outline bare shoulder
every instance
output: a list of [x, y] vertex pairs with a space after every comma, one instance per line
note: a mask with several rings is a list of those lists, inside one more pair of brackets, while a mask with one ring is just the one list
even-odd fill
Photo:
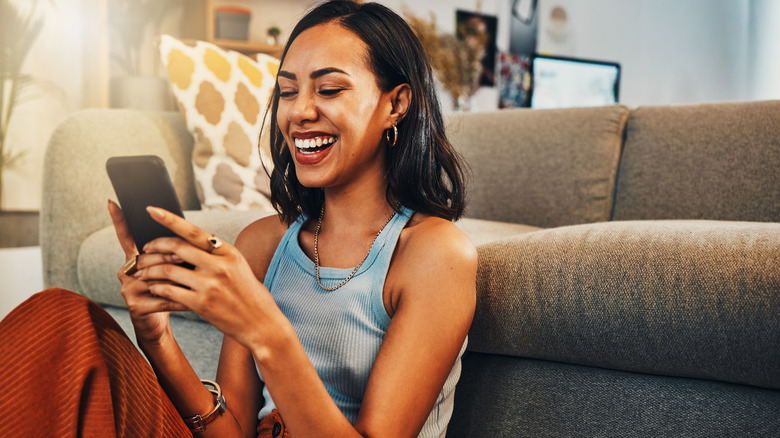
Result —
[[386, 297], [386, 307], [391, 314], [395, 312], [403, 296], [412, 294], [419, 303], [448, 298], [444, 301], [453, 302], [459, 301], [456, 296], [462, 297], [465, 302], [472, 301], [475, 293], [477, 264], [478, 259], [476, 248], [466, 234], [451, 222], [437, 217], [415, 214], [401, 234], [388, 277], [389, 293]]
[[436, 217], [415, 213], [401, 237], [401, 250], [398, 254], [404, 257], [418, 258], [423, 256], [427, 259], [434, 257], [450, 263], [461, 265], [476, 265], [477, 257], [477, 250], [467, 235], [459, 228], [450, 221]]
[[235, 245], [247, 260], [255, 273], [260, 279], [263, 276], [279, 243], [287, 230], [289, 226], [277, 215], [272, 215], [257, 220], [243, 229], [237, 238]]

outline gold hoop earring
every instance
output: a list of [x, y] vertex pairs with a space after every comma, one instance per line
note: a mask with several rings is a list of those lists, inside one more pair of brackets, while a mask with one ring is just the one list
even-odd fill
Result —
[[398, 138], [398, 131], [396, 126], [396, 122], [393, 122], [392, 129], [394, 134], [393, 136], [393, 140], [391, 143], [390, 138], [390, 130], [389, 128], [386, 132], [386, 139], [390, 147], [394, 147], [396, 145]]

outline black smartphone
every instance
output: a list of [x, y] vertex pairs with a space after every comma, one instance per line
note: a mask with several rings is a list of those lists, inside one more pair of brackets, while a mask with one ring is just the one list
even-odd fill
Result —
[[137, 156], [118, 156], [109, 158], [106, 163], [106, 169], [123, 212], [129, 229], [139, 253], [143, 253], [143, 247], [149, 242], [160, 237], [170, 237], [177, 236], [172, 231], [153, 220], [145, 209], [148, 205], [162, 208], [180, 216], [184, 217], [180, 204], [164, 162], [158, 156], [150, 155], [139, 155]]

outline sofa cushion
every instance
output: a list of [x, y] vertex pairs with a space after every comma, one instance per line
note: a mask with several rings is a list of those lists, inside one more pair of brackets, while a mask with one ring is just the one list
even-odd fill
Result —
[[473, 176], [469, 189], [469, 204], [467, 215], [471, 217], [524, 224], [547, 228], [558, 226], [609, 220], [612, 208], [615, 179], [621, 147], [624, 125], [630, 110], [622, 105], [605, 107], [550, 110], [515, 109], [489, 112], [449, 114], [447, 121], [447, 134], [455, 146], [464, 156]]
[[[266, 106], [273, 91], [279, 60], [260, 53], [255, 60], [235, 51], [224, 50], [213, 44], [201, 40], [190, 45], [167, 35], [162, 35], [159, 44], [161, 58], [166, 69], [182, 116], [195, 139], [192, 161], [199, 198], [204, 209], [215, 208], [234, 210], [259, 209], [271, 209], [269, 180], [258, 152], [258, 141]], [[266, 164], [271, 165], [270, 158]]]
[[492, 437], [497, 438], [538, 437], [551, 438], [589, 437], [608, 438], [688, 437], [775, 437], [780, 429], [780, 393], [775, 390], [719, 382], [626, 372], [560, 363], [489, 354], [465, 353], [463, 360], [463, 370], [455, 394], [455, 403], [447, 438]]
[[632, 112], [626, 130], [626, 137], [619, 172], [614, 215], [614, 220], [668, 219], [700, 219], [780, 222], [780, 122], [780, 101], [641, 107]]
[[524, 357], [639, 372], [717, 380], [780, 389], [780, 223], [696, 221], [636, 221], [579, 225], [529, 233], [479, 246], [478, 305], [468, 344], [471, 351]]
[[[125, 261], [124, 254], [117, 240], [113, 226], [109, 226], [95, 232], [85, 239], [79, 248], [77, 262], [77, 271], [80, 288], [77, 292], [101, 304], [122, 307], [127, 307], [120, 293], [120, 284], [117, 278], [117, 272]], [[216, 235], [222, 239], [232, 244], [242, 229], [255, 220], [274, 213], [263, 211], [232, 211], [207, 210], [203, 211], [185, 211], [185, 217], [194, 224]]]
[[501, 239], [526, 233], [542, 230], [542, 228], [527, 225], [485, 220], [470, 218], [463, 218], [455, 223], [471, 240], [474, 245], [478, 246]]

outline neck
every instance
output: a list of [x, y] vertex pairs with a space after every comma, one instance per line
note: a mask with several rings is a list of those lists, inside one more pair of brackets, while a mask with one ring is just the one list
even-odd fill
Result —
[[325, 210], [322, 218], [323, 228], [340, 234], [340, 230], [348, 234], [369, 236], [375, 234], [379, 229], [395, 211], [393, 207], [384, 198], [379, 202], [362, 202], [342, 203], [325, 201]]
[[353, 232], [372, 234], [378, 230], [377, 226], [381, 226], [395, 210], [385, 196], [386, 185], [378, 189], [368, 190], [347, 191], [325, 189], [325, 214], [323, 218], [323, 227], [340, 228], [344, 225]]
[[329, 198], [327, 195], [323, 210], [309, 222], [308, 229], [310, 234], [306, 238], [312, 241], [304, 240], [304, 246], [311, 249], [310, 256], [314, 259], [317, 266], [323, 266], [343, 268], [358, 266], [361, 260], [365, 259], [378, 234], [389, 222], [393, 215], [394, 210], [384, 197], [377, 199], [368, 198], [361, 201], [353, 198], [346, 202], [339, 197]]

